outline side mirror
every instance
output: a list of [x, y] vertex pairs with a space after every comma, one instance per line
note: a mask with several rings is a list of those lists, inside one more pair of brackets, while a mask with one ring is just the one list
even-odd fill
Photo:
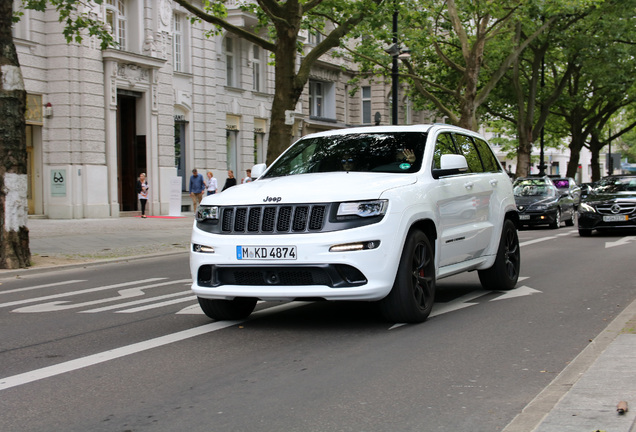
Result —
[[260, 177], [265, 171], [267, 167], [266, 164], [262, 163], [264, 164], [258, 164], [253, 166], [251, 170], [251, 176], [254, 180]]
[[468, 167], [467, 162], [465, 156], [461, 155], [451, 154], [446, 154], [441, 156], [440, 163], [440, 169], [432, 169], [432, 174], [433, 178], [438, 179], [443, 176], [462, 174], [468, 171]]

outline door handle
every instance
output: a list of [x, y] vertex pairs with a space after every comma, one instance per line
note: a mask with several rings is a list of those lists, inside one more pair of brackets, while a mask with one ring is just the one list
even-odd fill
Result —
[[472, 189], [474, 185], [474, 183], [472, 182], [466, 182], [464, 185], [466, 189]]
[[495, 179], [491, 179], [490, 182], [491, 186], [495, 187], [496, 185], [497, 187], [498, 182], [499, 181]]

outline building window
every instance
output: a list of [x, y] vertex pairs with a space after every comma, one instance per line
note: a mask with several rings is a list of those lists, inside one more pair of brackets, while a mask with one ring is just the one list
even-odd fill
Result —
[[184, 71], [183, 62], [183, 15], [174, 13], [173, 16], [173, 21], [174, 25], [173, 32], [173, 41], [174, 63], [174, 70], [180, 72]]
[[175, 163], [175, 167], [177, 170], [177, 176], [181, 177], [182, 191], [186, 191], [186, 179], [187, 179], [185, 166], [186, 160], [186, 123], [183, 121], [175, 121], [174, 128], [174, 141]]
[[239, 54], [238, 49], [238, 41], [228, 36], [225, 40], [226, 69], [226, 85], [233, 87], [238, 87], [237, 60]]
[[323, 117], [324, 95], [323, 82], [310, 82], [309, 96], [310, 112], [310, 116], [319, 117]]
[[237, 149], [238, 135], [238, 131], [232, 130], [226, 130], [226, 149], [227, 153], [226, 166], [227, 170], [232, 170], [235, 175], [237, 174]]
[[316, 45], [323, 41], [323, 35], [317, 30], [310, 30], [309, 32], [308, 39], [308, 43], [311, 45]]
[[124, 1], [120, 0], [107, 0], [105, 4], [105, 11], [106, 23], [110, 28], [110, 32], [112, 33], [115, 40], [119, 45], [119, 49], [125, 50], [127, 47], [126, 40], [127, 42], [127, 24], [125, 6]]
[[330, 82], [316, 81], [309, 81], [309, 107], [310, 117], [322, 118], [323, 119], [335, 120], [335, 88], [334, 83]]
[[263, 65], [261, 57], [261, 50], [259, 46], [253, 44], [252, 61], [253, 85], [253, 91], [262, 91], [262, 87]]
[[369, 124], [372, 122], [371, 109], [371, 86], [362, 86], [362, 124]]

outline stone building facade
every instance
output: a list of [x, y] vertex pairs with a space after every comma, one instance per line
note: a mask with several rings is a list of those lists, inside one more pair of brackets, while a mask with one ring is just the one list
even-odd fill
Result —
[[[150, 188], [148, 211], [150, 215], [165, 215], [176, 211], [190, 210], [191, 202], [188, 197], [189, 177], [195, 167], [202, 175], [211, 170], [222, 187], [230, 168], [240, 181], [250, 166], [265, 161], [270, 112], [274, 89], [274, 78], [269, 53], [252, 44], [228, 34], [207, 36], [211, 26], [201, 22], [191, 23], [185, 10], [170, 0], [107, 0], [90, 10], [93, 16], [108, 24], [119, 47], [101, 50], [99, 40], [88, 37], [80, 43], [66, 43], [56, 11], [50, 9], [45, 12], [25, 11], [21, 21], [14, 26], [14, 36], [28, 96], [27, 122], [29, 195], [29, 214], [52, 218], [100, 218], [134, 214], [139, 208], [134, 186], [140, 173], [146, 172]], [[346, 60], [324, 59], [313, 69], [310, 81], [291, 119], [295, 123], [294, 139], [313, 131], [365, 124], [375, 124], [375, 112], [384, 124], [390, 124], [390, 85], [363, 86], [352, 96], [348, 84], [353, 72], [342, 66]], [[233, 24], [249, 28], [255, 24], [255, 18], [229, 3], [229, 19]], [[308, 35], [304, 40], [308, 51], [318, 40]]]
[[[102, 50], [98, 39], [87, 37], [80, 43], [67, 43], [57, 14], [52, 8], [45, 12], [25, 11], [21, 21], [14, 26], [13, 33], [27, 92], [28, 192], [29, 214], [52, 218], [103, 218], [137, 214], [139, 204], [135, 191], [136, 180], [141, 172], [146, 172], [150, 188], [148, 215], [166, 215], [191, 210], [192, 203], [188, 196], [189, 178], [194, 167], [202, 174], [212, 170], [221, 188], [230, 169], [239, 181], [245, 176], [245, 170], [265, 161], [270, 113], [274, 90], [274, 74], [269, 53], [252, 44], [228, 34], [208, 35], [211, 25], [201, 22], [191, 23], [185, 10], [170, 0], [105, 0], [89, 12], [109, 26], [119, 47]], [[315, 65], [303, 95], [290, 119], [295, 124], [293, 140], [312, 132], [359, 125], [391, 124], [391, 82], [362, 83], [355, 89], [348, 84], [355, 72], [347, 58], [324, 57]], [[398, 124], [424, 123], [439, 120], [424, 112], [413, 112], [401, 93]], [[254, 17], [235, 6], [233, 0], [228, 0], [228, 18], [234, 25], [250, 28], [256, 24]], [[320, 41], [319, 36], [306, 34], [303, 40], [307, 52]]]

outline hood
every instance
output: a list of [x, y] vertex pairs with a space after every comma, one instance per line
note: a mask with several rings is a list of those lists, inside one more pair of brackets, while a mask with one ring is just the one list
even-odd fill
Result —
[[518, 207], [526, 207], [535, 204], [544, 204], [548, 205], [556, 201], [556, 197], [532, 196], [515, 196], [515, 202]]
[[408, 174], [365, 173], [351, 172], [333, 172], [329, 173], [293, 175], [281, 177], [260, 179], [250, 183], [238, 185], [230, 188], [225, 191], [204, 198], [201, 204], [214, 205], [246, 205], [308, 203], [349, 201], [361, 199], [375, 199], [380, 198], [383, 192], [390, 189], [415, 183], [417, 179], [416, 175]]
[[590, 193], [584, 200], [584, 202], [594, 204], [606, 202], [620, 201], [625, 202], [636, 202], [636, 192], [627, 191], [627, 192], [608, 193], [606, 194]]

